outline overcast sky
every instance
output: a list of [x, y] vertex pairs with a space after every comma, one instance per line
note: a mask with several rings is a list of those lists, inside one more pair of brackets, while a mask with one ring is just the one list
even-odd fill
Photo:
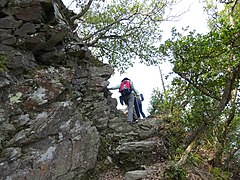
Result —
[[[124, 77], [128, 77], [133, 81], [134, 85], [139, 92], [143, 94], [145, 99], [142, 104], [144, 113], [148, 115], [148, 109], [150, 105], [149, 104], [153, 89], [157, 88], [162, 91], [162, 86], [159, 69], [158, 67], [150, 66], [146, 66], [142, 64], [137, 64], [133, 66], [135, 67], [129, 69], [126, 74], [121, 75], [116, 72], [116, 74], [112, 76], [109, 80], [110, 84], [109, 86], [113, 86], [119, 83]], [[188, 11], [182, 15], [179, 21], [175, 22], [163, 22], [161, 28], [163, 31], [163, 40], [168, 39], [171, 35], [171, 28], [175, 26], [180, 30], [184, 27], [189, 26], [190, 30], [196, 29], [198, 33], [205, 33], [208, 31], [207, 24], [207, 15], [203, 12], [201, 3], [199, 3], [199, 0], [182, 0], [177, 7], [174, 7], [173, 12], [177, 14], [183, 12]], [[162, 72], [166, 77], [171, 70], [171, 66], [168, 62], [160, 66]], [[117, 90], [112, 90], [113, 94], [112, 97], [118, 99], [120, 94]], [[118, 103], [118, 109], [122, 109], [127, 108]], [[165, 81], [165, 85], [170, 84], [170, 79]]]

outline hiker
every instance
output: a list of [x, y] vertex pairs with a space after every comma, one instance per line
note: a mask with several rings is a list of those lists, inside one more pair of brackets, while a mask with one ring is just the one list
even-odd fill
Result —
[[144, 120], [146, 117], [142, 109], [142, 101], [144, 101], [144, 99], [143, 94], [139, 94], [141, 95], [136, 98], [136, 99], [138, 106], [138, 107], [139, 112]]
[[134, 94], [138, 95], [138, 91], [134, 88], [133, 82], [129, 79], [128, 78], [124, 78], [119, 85], [107, 88], [110, 90], [114, 90], [119, 89], [119, 91], [121, 94], [120, 101], [122, 105], [122, 100], [127, 105], [128, 109], [128, 117], [127, 119], [128, 123], [132, 123], [137, 120], [136, 111], [135, 113], [134, 104], [134, 98], [135, 100]]

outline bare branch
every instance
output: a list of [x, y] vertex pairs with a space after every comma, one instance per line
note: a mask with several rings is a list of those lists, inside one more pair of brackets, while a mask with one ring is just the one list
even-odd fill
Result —
[[75, 1], [76, 0], [72, 0], [68, 6], [67, 5], [68, 10], [69, 8]]
[[87, 6], [86, 4], [80, 13], [75, 15], [76, 16], [71, 17], [71, 21], [73, 21], [83, 16], [90, 8], [91, 4], [92, 4], [93, 0], [89, 0], [89, 3], [88, 1]]
[[236, 25], [233, 18], [234, 10], [234, 9], [237, 4], [238, 0], [235, 0], [233, 6], [231, 7], [231, 11], [230, 20], [233, 27], [237, 26]]
[[220, 3], [229, 4], [235, 2], [231, 0], [232, 1], [228, 1], [222, 0], [223, 1], [220, 0]]

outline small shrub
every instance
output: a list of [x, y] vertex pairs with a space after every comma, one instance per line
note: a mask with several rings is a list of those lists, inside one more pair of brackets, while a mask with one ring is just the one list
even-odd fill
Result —
[[186, 180], [187, 178], [186, 179], [187, 174], [186, 170], [183, 169], [183, 168], [173, 165], [171, 166], [167, 169], [166, 170], [164, 173], [164, 175], [165, 179], [178, 180]]
[[229, 178], [229, 173], [223, 171], [219, 168], [216, 167], [212, 168], [210, 172], [211, 172], [211, 173], [215, 178], [221, 180], [219, 179], [224, 180], [228, 180]]

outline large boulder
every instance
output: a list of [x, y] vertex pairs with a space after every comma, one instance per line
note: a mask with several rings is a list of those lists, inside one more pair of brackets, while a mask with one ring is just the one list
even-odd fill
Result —
[[[76, 177], [80, 177], [87, 171], [94, 168], [97, 160], [100, 143], [100, 137], [98, 128], [103, 129], [108, 127], [106, 125], [110, 115], [110, 109], [107, 105], [108, 101], [103, 92], [104, 87], [108, 85], [108, 79], [114, 71], [112, 67], [99, 61], [96, 68], [94, 64], [97, 60], [92, 56], [90, 51], [82, 45], [76, 42], [64, 43], [69, 32], [69, 27], [59, 19], [58, 9], [55, 1], [15, 1], [12, 0], [8, 1], [1, 1], [1, 5], [0, 30], [0, 77], [1, 81], [0, 86], [0, 163], [1, 179], [72, 179]], [[95, 126], [96, 123], [101, 121], [102, 125]], [[69, 48], [69, 44], [74, 45], [74, 49]]]
[[38, 1], [26, 0], [21, 1], [15, 0], [0, 0], [0, 133], [0, 168], [1, 174], [0, 179], [11, 179], [15, 180], [28, 179], [39, 179], [43, 180], [54, 179], [74, 179], [96, 177], [100, 174], [99, 170], [103, 170], [113, 163], [118, 166], [122, 166], [125, 170], [138, 168], [142, 164], [149, 164], [166, 155], [165, 151], [159, 153], [159, 142], [163, 142], [162, 139], [151, 139], [158, 131], [160, 121], [151, 120], [130, 126], [126, 121], [126, 115], [116, 109], [118, 100], [112, 98], [106, 87], [114, 69], [109, 65], [101, 62], [92, 55], [88, 48], [74, 38], [66, 19], [64, 12], [71, 14], [65, 9], [63, 13], [59, 7], [64, 8], [61, 1], [42, 0]]

